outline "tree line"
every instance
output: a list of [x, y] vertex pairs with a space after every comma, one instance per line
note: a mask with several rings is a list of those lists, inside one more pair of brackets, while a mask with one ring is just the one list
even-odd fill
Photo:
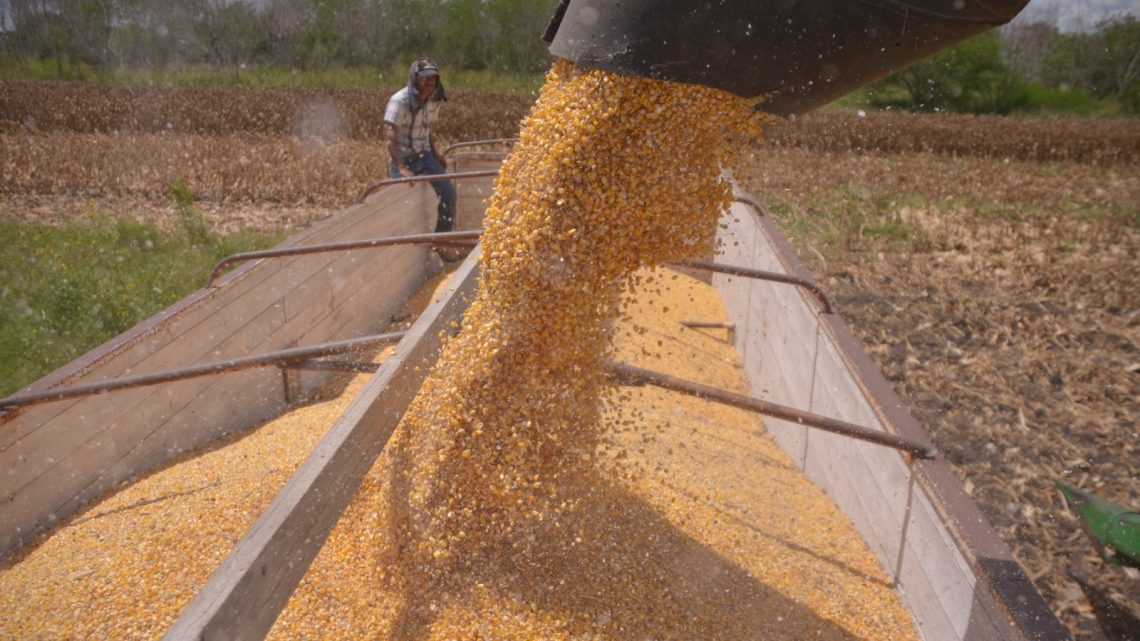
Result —
[[939, 53], [883, 80], [870, 88], [868, 101], [876, 107], [896, 107], [914, 110], [1005, 114], [1043, 109], [1062, 112], [1116, 112], [1140, 116], [1140, 20], [1131, 15], [1117, 15], [1101, 20], [1091, 31], [1064, 33], [1048, 22], [1016, 23], [982, 34]]
[[85, 64], [94, 67], [166, 68], [193, 65], [224, 66], [263, 65], [320, 70], [334, 67], [391, 66], [394, 62], [429, 53], [449, 66], [465, 69], [540, 73], [549, 67], [550, 57], [541, 37], [556, 4], [551, 0], [7, 0], [1, 7], [0, 23], [8, 27], [2, 35], [4, 51], [19, 58], [55, 59], [62, 72], [67, 65]]
[[[449, 68], [537, 74], [548, 68], [552, 59], [540, 37], [553, 13], [555, 0], [0, 0], [0, 50], [20, 60], [54, 60], [61, 77], [69, 66], [86, 65], [97, 68], [165, 69], [196, 65], [239, 68], [246, 65], [307, 69], [378, 67], [384, 69], [428, 52]], [[1017, 23], [975, 37], [874, 84], [863, 98], [873, 107], [1000, 114], [1038, 110], [1140, 115], [1140, 20], [1129, 14], [1104, 19], [1089, 31], [1064, 33], [1048, 22]]]

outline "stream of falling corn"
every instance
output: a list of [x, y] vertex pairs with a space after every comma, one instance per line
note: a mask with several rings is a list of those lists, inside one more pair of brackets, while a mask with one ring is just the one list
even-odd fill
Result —
[[[905, 610], [845, 519], [764, 436], [755, 417], [648, 389], [618, 393], [605, 386], [602, 363], [616, 355], [631, 363], [663, 358], [664, 337], [640, 322], [646, 312], [677, 320], [678, 309], [708, 310], [708, 293], [687, 277], [681, 289], [659, 285], [670, 277], [644, 267], [712, 252], [716, 222], [732, 198], [722, 173], [760, 132], [762, 119], [741, 100], [716, 90], [606, 74], [558, 61], [499, 176], [486, 216], [479, 290], [394, 436], [269, 634], [276, 639], [829, 639], [914, 639]], [[68, 554], [49, 540], [0, 577], [0, 585], [20, 588], [24, 603], [0, 603], [0, 638], [156, 638], [220, 559], [198, 558], [206, 570], [153, 581], [130, 605], [113, 600], [115, 563], [97, 556], [52, 585], [32, 564]], [[672, 373], [736, 372], [712, 385], [741, 386], [730, 344], [687, 329]], [[46, 605], [61, 584], [91, 581], [107, 594], [69, 612]], [[739, 471], [765, 467], [761, 485], [741, 478]], [[186, 493], [206, 493], [211, 476], [204, 476]], [[744, 426], [705, 435], [704, 424]], [[150, 563], [175, 563], [147, 547]], [[165, 550], [195, 561], [192, 542], [189, 550]], [[108, 526], [115, 507], [96, 514]], [[700, 431], [701, 446], [685, 446]]]
[[445, 345], [440, 361], [423, 386], [391, 448], [395, 459], [389, 498], [393, 540], [401, 543], [391, 556], [403, 580], [428, 585], [455, 577], [457, 568], [479, 567], [505, 553], [520, 559], [534, 541], [565, 532], [564, 517], [591, 499], [598, 452], [603, 443], [599, 408], [608, 338], [632, 273], [640, 267], [712, 252], [715, 224], [732, 199], [731, 184], [721, 179], [722, 162], [732, 161], [730, 140], [759, 136], [761, 120], [742, 99], [708, 88], [613, 75], [560, 62], [549, 72], [544, 90], [521, 128], [520, 139], [502, 168], [484, 220], [482, 273], [477, 293], [465, 316], [461, 333]]

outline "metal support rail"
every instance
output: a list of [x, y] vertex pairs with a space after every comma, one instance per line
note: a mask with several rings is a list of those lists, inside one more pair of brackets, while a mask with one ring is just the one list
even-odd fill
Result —
[[453, 150], [467, 147], [492, 145], [497, 144], [503, 144], [510, 145], [518, 142], [519, 138], [507, 138], [480, 140], [456, 143], [446, 147], [443, 153], [445, 157], [450, 155]]
[[621, 383], [629, 385], [639, 385], [648, 384], [780, 419], [792, 421], [841, 435], [900, 450], [922, 459], [933, 459], [938, 451], [931, 445], [898, 435], [874, 430], [847, 422], [754, 398], [617, 362], [608, 362], [605, 369]]
[[412, 184], [420, 182], [431, 182], [441, 180], [448, 180], [491, 176], [498, 175], [498, 169], [489, 169], [466, 172], [448, 173], [433, 175], [422, 175], [407, 177], [385, 179], [371, 184], [364, 188], [358, 199], [358, 203], [362, 203], [375, 190], [388, 185], [405, 183]]
[[686, 260], [674, 263], [674, 265], [689, 268], [699, 269], [732, 275], [791, 284], [808, 289], [820, 302], [823, 307], [822, 313], [832, 314], [834, 311], [830, 300], [820, 287], [810, 280], [785, 274], [698, 260]]
[[767, 211], [761, 203], [749, 194], [739, 194], [735, 196], [735, 200], [752, 207], [763, 216], [770, 217]]
[[367, 368], [361, 369], [358, 364], [330, 363], [310, 360], [319, 357], [347, 353], [396, 342], [403, 338], [406, 332], [400, 331], [324, 343], [310, 346], [270, 352], [258, 355], [214, 362], [130, 377], [126, 377], [0, 398], [0, 413], [21, 407], [118, 390], [139, 387], [240, 370], [273, 365], [296, 368], [317, 369], [352, 369], [360, 371], [374, 371]]
[[683, 320], [679, 323], [685, 327], [694, 328], [710, 328], [734, 330], [736, 326], [735, 323], [719, 321], [703, 321]]
[[208, 286], [213, 287], [225, 268], [234, 263], [265, 258], [308, 254], [387, 246], [414, 244], [428, 244], [450, 246], [458, 245], [469, 247], [475, 244], [482, 233], [480, 229], [469, 231], [431, 233], [324, 244], [246, 252], [231, 255], [224, 258], [216, 264], [209, 278]]
[[718, 321], [709, 321], [681, 320], [680, 325], [693, 329], [723, 329], [727, 330], [727, 341], [731, 344], [735, 344], [736, 336], [736, 324], [732, 322]]

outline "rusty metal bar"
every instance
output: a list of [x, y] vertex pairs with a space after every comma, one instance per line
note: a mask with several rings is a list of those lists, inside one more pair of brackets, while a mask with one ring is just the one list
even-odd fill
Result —
[[408, 244], [460, 245], [469, 247], [477, 242], [482, 230], [470, 230], [468, 231], [431, 233], [324, 244], [246, 252], [230, 255], [218, 262], [211, 273], [207, 286], [215, 286], [215, 282], [225, 268], [234, 263], [264, 258], [299, 255]]
[[264, 354], [221, 361], [159, 372], [16, 395], [0, 399], [0, 413], [20, 407], [138, 387], [264, 366], [287, 364], [296, 361], [306, 361], [317, 357], [335, 355], [399, 341], [406, 332], [400, 331], [271, 352]]
[[735, 198], [736, 201], [746, 204], [754, 208], [761, 215], [768, 217], [770, 217], [765, 207], [751, 195], [743, 194], [738, 194]]
[[699, 321], [683, 320], [679, 323], [685, 327], [694, 328], [734, 329], [736, 327], [735, 323], [719, 321]]
[[339, 371], [365, 373], [373, 373], [378, 370], [380, 366], [378, 363], [354, 361], [349, 361], [326, 359], [320, 359], [318, 360], [308, 360], [292, 362], [288, 362], [288, 367], [292, 369], [300, 369], [318, 371]]
[[492, 169], [490, 170], [479, 170], [467, 172], [448, 173], [433, 175], [419, 175], [410, 177], [392, 178], [381, 180], [365, 187], [358, 199], [358, 203], [362, 203], [375, 190], [388, 185], [406, 183], [412, 184], [420, 182], [431, 182], [439, 180], [448, 180], [478, 177], [494, 176], [498, 174], [498, 169]]
[[518, 142], [519, 138], [502, 138], [498, 139], [481, 140], [462, 142], [453, 144], [445, 148], [443, 155], [448, 156], [453, 150], [466, 147], [491, 145], [494, 144], [513, 144]]
[[723, 329], [727, 330], [727, 341], [731, 344], [735, 344], [736, 340], [736, 324], [732, 322], [720, 321], [703, 321], [681, 320], [680, 324], [686, 327], [696, 329], [700, 328], [719, 329]]
[[609, 362], [605, 368], [622, 383], [633, 385], [648, 384], [781, 419], [795, 422], [845, 436], [904, 451], [922, 459], [933, 459], [938, 451], [931, 445], [898, 435], [874, 430], [847, 422], [700, 384], [621, 363]]
[[822, 313], [832, 314], [834, 311], [830, 300], [820, 287], [810, 280], [786, 274], [766, 271], [699, 260], [683, 260], [673, 265], [757, 279], [786, 283], [802, 287], [811, 291], [820, 302], [823, 307]]

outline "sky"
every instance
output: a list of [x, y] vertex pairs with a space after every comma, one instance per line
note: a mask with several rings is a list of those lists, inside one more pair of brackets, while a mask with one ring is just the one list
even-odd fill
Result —
[[1031, 21], [1044, 21], [1056, 24], [1060, 30], [1068, 32], [1085, 30], [1094, 28], [1097, 22], [1112, 15], [1125, 13], [1140, 17], [1140, 0], [1030, 0], [1029, 4], [1022, 11], [1014, 22]]

